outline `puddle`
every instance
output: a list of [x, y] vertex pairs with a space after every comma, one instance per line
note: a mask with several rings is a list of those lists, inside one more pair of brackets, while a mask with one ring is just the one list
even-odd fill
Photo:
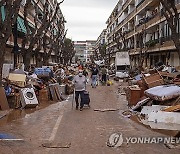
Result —
[[[165, 135], [170, 136], [176, 136], [178, 133], [178, 136], [180, 131], [176, 130], [167, 130], [169, 129], [167, 128], [172, 129], [180, 128], [180, 125], [174, 125], [176, 124], [172, 125], [163, 123], [157, 123], [159, 124], [152, 122], [147, 122], [146, 120], [142, 120], [142, 123], [141, 121], [137, 115], [134, 115], [130, 117], [131, 120], [151, 130]], [[162, 129], [160, 128], [164, 128], [165, 127], [168, 129]]]
[[30, 109], [32, 108], [30, 108], [21, 110], [22, 109], [15, 109], [13, 110], [7, 115], [1, 119], [0, 120], [0, 126], [5, 125], [12, 122], [13, 121], [17, 120], [21, 118], [23, 118], [28, 115], [35, 112], [36, 111], [40, 110], [49, 106], [50, 105], [56, 103], [51, 101], [49, 102], [44, 102], [40, 104], [40, 105], [35, 108]]

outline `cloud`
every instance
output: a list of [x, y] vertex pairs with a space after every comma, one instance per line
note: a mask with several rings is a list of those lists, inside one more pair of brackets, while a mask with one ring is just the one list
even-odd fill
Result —
[[66, 35], [76, 41], [77, 40], [88, 40], [92, 39], [96, 40], [102, 31], [106, 26], [106, 24], [105, 23], [111, 13], [117, 2], [117, 0], [77, 0], [79, 1], [71, 0], [65, 0], [65, 1], [61, 6], [62, 12], [64, 15], [67, 22], [66, 27], [68, 30], [68, 34]]

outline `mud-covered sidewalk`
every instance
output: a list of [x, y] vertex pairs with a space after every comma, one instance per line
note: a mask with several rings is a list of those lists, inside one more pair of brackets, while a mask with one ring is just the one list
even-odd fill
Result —
[[[159, 153], [167, 154], [171, 153], [175, 154], [180, 152], [180, 149], [169, 149], [163, 144], [129, 144], [123, 143], [120, 147], [116, 148], [108, 147], [107, 144], [110, 135], [114, 133], [122, 133], [124, 137], [130, 137], [134, 136], [141, 137], [157, 137], [165, 135], [153, 131], [127, 118], [124, 118], [119, 112], [126, 109], [127, 102], [124, 95], [119, 96], [117, 95], [118, 83], [113, 84], [115, 85], [109, 87], [105, 86], [100, 86], [95, 89], [89, 88], [91, 99], [91, 109], [85, 109], [81, 112], [74, 109], [72, 111], [71, 101], [72, 103], [72, 96], [66, 101], [55, 104], [30, 114], [25, 114], [23, 118], [14, 120], [9, 122], [1, 122], [2, 118], [0, 121], [0, 133], [5, 133], [14, 136], [18, 139], [23, 139], [19, 141], [0, 141], [0, 153], [10, 154], [15, 153], [40, 154], [48, 153], [53, 154], [79, 154], [83, 153], [90, 154], [107, 154], [112, 153], [123, 154], [144, 153], [148, 154]], [[94, 111], [95, 110], [107, 110], [112, 109], [118, 111], [108, 111], [104, 112]]]

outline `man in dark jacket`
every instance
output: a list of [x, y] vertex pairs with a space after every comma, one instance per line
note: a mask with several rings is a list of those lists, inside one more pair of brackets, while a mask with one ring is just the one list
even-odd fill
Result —
[[97, 65], [94, 65], [91, 71], [92, 75], [91, 74], [92, 82], [92, 88], [96, 88], [97, 83], [97, 79], [99, 72], [99, 71], [96, 66]]

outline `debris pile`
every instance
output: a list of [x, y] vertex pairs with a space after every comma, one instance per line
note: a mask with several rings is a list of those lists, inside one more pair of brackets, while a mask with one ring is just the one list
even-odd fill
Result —
[[[180, 86], [179, 88], [180, 82], [180, 73], [178, 72], [169, 73], [166, 69], [166, 71], [159, 71], [156, 69], [153, 70], [149, 70], [148, 72], [141, 72], [141, 74], [139, 74], [129, 79], [128, 84], [129, 84], [125, 90], [129, 108], [131, 113], [132, 112], [138, 112], [138, 116], [143, 124], [147, 125], [154, 129], [176, 130], [179, 131], [180, 129], [180, 121], [178, 116], [180, 116]], [[129, 117], [134, 114], [129, 114], [131, 115], [127, 117]]]
[[32, 67], [32, 68], [29, 72], [25, 72], [22, 68], [19, 68], [13, 71], [6, 72], [6, 76], [3, 80], [3, 87], [0, 88], [0, 110], [9, 110], [10, 108], [14, 109], [21, 108], [21, 109], [28, 108], [35, 108], [35, 107], [40, 105], [45, 102], [50, 104], [51, 100], [55, 102], [64, 100], [66, 94], [72, 94], [74, 89], [73, 86], [72, 81], [74, 76], [76, 72], [75, 68], [69, 66], [57, 65], [55, 66], [44, 66], [41, 68], [36, 68]]

